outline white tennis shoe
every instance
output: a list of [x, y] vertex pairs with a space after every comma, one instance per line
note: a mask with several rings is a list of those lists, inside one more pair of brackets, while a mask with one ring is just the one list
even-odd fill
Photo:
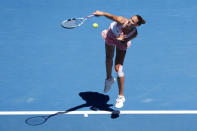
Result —
[[118, 96], [118, 99], [117, 97], [115, 107], [117, 108], [121, 108], [125, 105], [123, 104], [125, 101], [125, 97], [123, 96]]
[[106, 79], [105, 82], [105, 86], [104, 91], [105, 93], [109, 91], [111, 87], [111, 85], [115, 82], [115, 78], [113, 77], [109, 78], [111, 79]]

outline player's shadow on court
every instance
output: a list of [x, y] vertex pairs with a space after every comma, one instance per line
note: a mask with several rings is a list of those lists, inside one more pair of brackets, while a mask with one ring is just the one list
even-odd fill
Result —
[[41, 125], [43, 124], [50, 118], [57, 115], [64, 114], [74, 111], [75, 111], [82, 108], [88, 107], [92, 110], [96, 111], [100, 110], [101, 111], [107, 111], [111, 112], [111, 118], [114, 119], [119, 117], [120, 111], [116, 110], [114, 110], [111, 108], [110, 107], [114, 105], [110, 104], [107, 104], [108, 100], [109, 102], [109, 97], [110, 96], [106, 95], [96, 92], [82, 92], [78, 95], [87, 103], [79, 105], [64, 111], [58, 112], [57, 113], [46, 116], [36, 116], [28, 118], [25, 121], [26, 124], [33, 126]]
[[91, 110], [98, 111], [98, 110], [103, 111], [108, 111], [112, 113], [111, 116], [111, 118], [115, 118], [119, 117], [120, 112], [118, 110], [114, 110], [111, 108], [110, 107], [114, 105], [112, 104], [107, 104], [109, 100], [110, 99], [108, 95], [106, 95], [96, 92], [82, 92], [78, 94], [80, 95], [79, 96], [85, 101], [86, 101], [86, 104], [88, 108], [89, 106]]
[[88, 107], [90, 107], [91, 110], [96, 111], [106, 111], [111, 112], [111, 118], [114, 119], [119, 117], [120, 111], [116, 110], [114, 110], [111, 108], [110, 107], [114, 105], [112, 104], [107, 104], [109, 100], [110, 99], [108, 95], [106, 95], [96, 92], [80, 92], [79, 95], [86, 103], [72, 108], [66, 111], [68, 112], [77, 110], [81, 108]]

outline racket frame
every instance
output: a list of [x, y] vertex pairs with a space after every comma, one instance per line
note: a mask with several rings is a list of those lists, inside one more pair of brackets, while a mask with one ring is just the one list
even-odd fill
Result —
[[[93, 17], [95, 15], [90, 15], [88, 16], [87, 16], [83, 18], [84, 17], [80, 18], [73, 18], [62, 21], [61, 26], [64, 28], [68, 29], [72, 29], [80, 26], [89, 18]], [[70, 20], [81, 20], [80, 24], [75, 25], [77, 26], [68, 27], [64, 26], [64, 23], [68, 21], [72, 21]]]

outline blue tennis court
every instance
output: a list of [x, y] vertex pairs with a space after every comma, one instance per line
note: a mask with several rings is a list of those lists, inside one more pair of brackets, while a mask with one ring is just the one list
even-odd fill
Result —
[[[197, 110], [197, 105], [196, 101], [197, 97], [196, 81], [197, 77], [197, 46], [196, 42], [197, 38], [196, 23], [197, 2], [194, 0], [170, 0], [162, 1], [150, 0], [134, 1], [126, 0], [111, 0], [107, 1], [103, 0], [98, 1], [92, 0], [78, 1], [80, 0], [59, 0], [55, 1], [39, 0], [31, 1], [23, 0], [11, 1], [1, 0], [0, 9], [0, 24], [2, 25], [0, 29], [0, 112], [8, 111], [12, 112], [23, 111], [65, 111], [77, 107], [86, 103], [87, 99], [83, 99], [80, 93], [85, 93], [86, 98], [89, 94], [93, 94], [94, 98], [90, 97], [88, 100], [92, 102], [104, 100], [104, 106], [95, 108], [90, 105], [78, 108], [74, 111], [89, 111], [96, 110], [100, 111], [105, 110], [110, 111], [117, 110], [114, 106], [118, 93], [117, 82], [106, 95], [103, 91], [106, 76], [105, 69], [105, 43], [101, 36], [101, 32], [109, 27], [111, 21], [103, 16], [90, 18], [80, 27], [68, 30], [61, 27], [60, 25], [63, 20], [74, 17], [84, 17], [91, 14], [97, 10], [105, 11], [118, 16], [123, 16], [129, 18], [136, 14], [140, 14], [148, 22], [138, 28], [138, 37], [132, 41], [132, 46], [128, 49], [124, 63], [125, 81], [125, 95], [126, 101], [124, 107], [120, 109], [121, 111], [144, 110], [188, 110], [190, 111]], [[192, 131], [197, 128], [195, 123], [197, 115], [193, 114], [120, 114], [118, 118], [112, 119], [110, 114], [93, 114], [86, 117], [82, 115], [59, 115], [52, 117], [45, 123], [39, 126], [30, 126], [24, 123], [25, 119], [34, 116], [32, 113], [27, 115], [0, 115], [0, 130], [5, 131], [9, 131], [18, 130], [22, 131], [33, 130], [41, 131], [64, 130], [105, 130], [109, 130], [162, 131], [170, 130], [177, 131]], [[92, 24], [96, 22], [100, 26], [93, 29]], [[116, 76], [115, 70], [112, 76]]]

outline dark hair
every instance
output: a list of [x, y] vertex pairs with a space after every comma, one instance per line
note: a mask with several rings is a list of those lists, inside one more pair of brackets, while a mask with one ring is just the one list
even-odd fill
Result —
[[137, 24], [140, 26], [141, 24], [145, 24], [146, 22], [140, 15], [136, 15], [138, 19], [139, 20]]

